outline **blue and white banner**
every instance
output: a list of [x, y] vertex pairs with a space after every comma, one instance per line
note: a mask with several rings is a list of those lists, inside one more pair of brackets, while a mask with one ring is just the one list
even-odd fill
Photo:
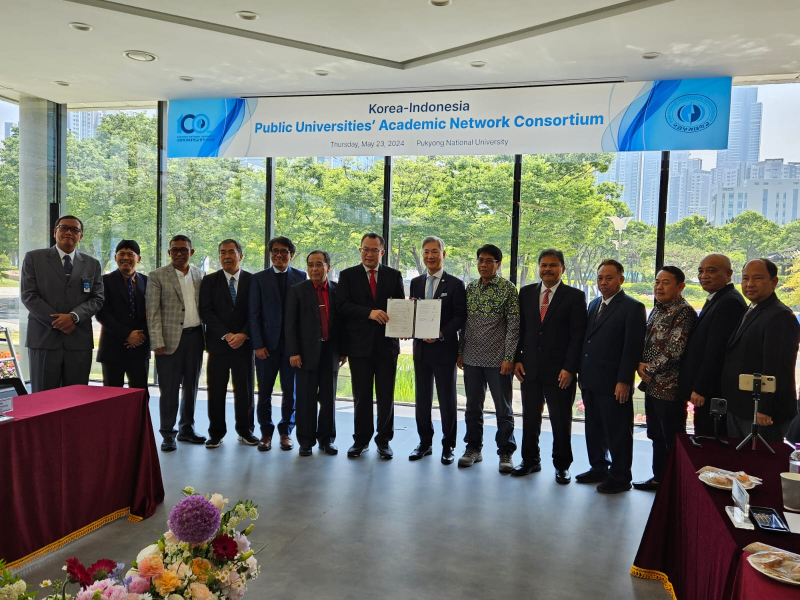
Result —
[[731, 78], [718, 78], [524, 88], [415, 93], [233, 99], [178, 100], [169, 102], [168, 157], [350, 156], [459, 154], [520, 154], [665, 150], [710, 150], [727, 148], [731, 91]]

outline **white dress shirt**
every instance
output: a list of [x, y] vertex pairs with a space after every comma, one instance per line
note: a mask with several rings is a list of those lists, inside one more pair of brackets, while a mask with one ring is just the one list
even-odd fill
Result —
[[181, 287], [183, 295], [185, 311], [183, 329], [195, 327], [201, 325], [201, 322], [197, 305], [195, 299], [194, 285], [192, 275], [190, 269], [185, 276], [180, 270], [175, 270], [178, 277]]
[[431, 298], [433, 298], [443, 275], [443, 268], [433, 274], [434, 279], [432, 283], [429, 278], [431, 275], [427, 270], [426, 272], [425, 296], [422, 299], [428, 298], [428, 288], [433, 284], [433, 291], [431, 294]]
[[540, 313], [541, 311], [545, 290], [550, 289], [550, 293], [549, 302], [551, 303], [554, 294], [561, 283], [561, 280], [554, 285], [550, 288], [547, 288], [543, 283], [540, 287], [539, 306]]
[[[376, 285], [377, 283], [380, 265], [380, 263], [373, 269], [375, 270], [375, 274], [374, 274]], [[370, 276], [370, 271], [371, 269], [367, 267], [362, 263], [362, 265], [365, 270], [368, 280], [369, 282]]]
[[[56, 247], [59, 254], [61, 262], [63, 268], [64, 262], [64, 257], [69, 256], [74, 268], [74, 262], [76, 251], [75, 249], [70, 253], [66, 253], [57, 246]], [[73, 319], [74, 323], [79, 323], [79, 317], [76, 312], [71, 312], [68, 314], [73, 315]]]
[[230, 288], [230, 280], [233, 279], [234, 281], [234, 288], [238, 295], [238, 290], [239, 276], [241, 272], [240, 268], [236, 273], [232, 275], [223, 270], [225, 275], [227, 287]]

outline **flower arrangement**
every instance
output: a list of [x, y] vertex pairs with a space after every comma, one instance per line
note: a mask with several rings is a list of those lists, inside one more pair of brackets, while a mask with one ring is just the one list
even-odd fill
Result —
[[35, 592], [30, 594], [27, 590], [28, 586], [25, 581], [18, 576], [12, 574], [9, 570], [5, 569], [5, 561], [0, 560], [0, 600], [23, 600], [35, 597]]
[[10, 360], [1, 360], [4, 359], [10, 359], [12, 356], [10, 351], [0, 351], [0, 379], [5, 378], [12, 378], [18, 376], [14, 362]]

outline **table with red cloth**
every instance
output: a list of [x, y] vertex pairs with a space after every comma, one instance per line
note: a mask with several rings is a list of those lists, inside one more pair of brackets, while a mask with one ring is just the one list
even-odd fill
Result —
[[17, 569], [118, 518], [126, 517], [135, 522], [151, 516], [165, 497], [158, 455], [146, 397], [144, 390], [107, 387], [71, 386], [14, 398], [12, 415], [15, 420], [0, 424], [0, 532], [0, 557], [9, 562], [9, 568]]
[[[782, 513], [783, 507], [780, 473], [788, 471], [790, 448], [782, 443], [772, 442], [773, 456], [760, 442], [756, 452], [748, 446], [739, 451], [734, 450], [738, 440], [730, 440], [730, 446], [704, 441], [701, 448], [694, 447], [685, 433], [677, 437], [670, 455], [663, 480], [660, 484], [631, 572], [635, 576], [660, 580], [679, 600], [710, 600], [731, 598], [737, 568], [743, 556], [743, 548], [753, 542], [761, 542], [800, 554], [800, 535], [763, 533], [758, 530], [736, 529], [725, 512], [725, 506], [733, 506], [731, 492], [710, 487], [699, 480], [696, 471], [706, 465], [732, 471], [742, 471], [763, 479], [763, 484], [749, 491], [751, 506], [771, 507]], [[789, 593], [798, 591], [786, 583]]]
[[731, 600], [746, 600], [750, 599], [765, 600], [796, 600], [800, 595], [800, 586], [788, 585], [774, 580], [759, 572], [750, 565], [746, 558], [751, 553], [744, 553], [737, 568]]

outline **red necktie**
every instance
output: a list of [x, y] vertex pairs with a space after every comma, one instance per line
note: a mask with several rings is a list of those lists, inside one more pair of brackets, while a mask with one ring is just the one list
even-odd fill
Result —
[[544, 319], [549, 306], [549, 297], [551, 292], [549, 288], [546, 288], [542, 302], [540, 312], [540, 320], [542, 323]]
[[376, 269], [375, 271], [374, 269], [369, 271], [370, 277], [369, 282], [373, 298], [377, 297], [376, 296], [376, 281], [375, 277]]
[[316, 285], [315, 287], [319, 305], [321, 325], [322, 335], [322, 340], [327, 341], [329, 337], [329, 318], [327, 306], [325, 298], [325, 289], [323, 285]]

